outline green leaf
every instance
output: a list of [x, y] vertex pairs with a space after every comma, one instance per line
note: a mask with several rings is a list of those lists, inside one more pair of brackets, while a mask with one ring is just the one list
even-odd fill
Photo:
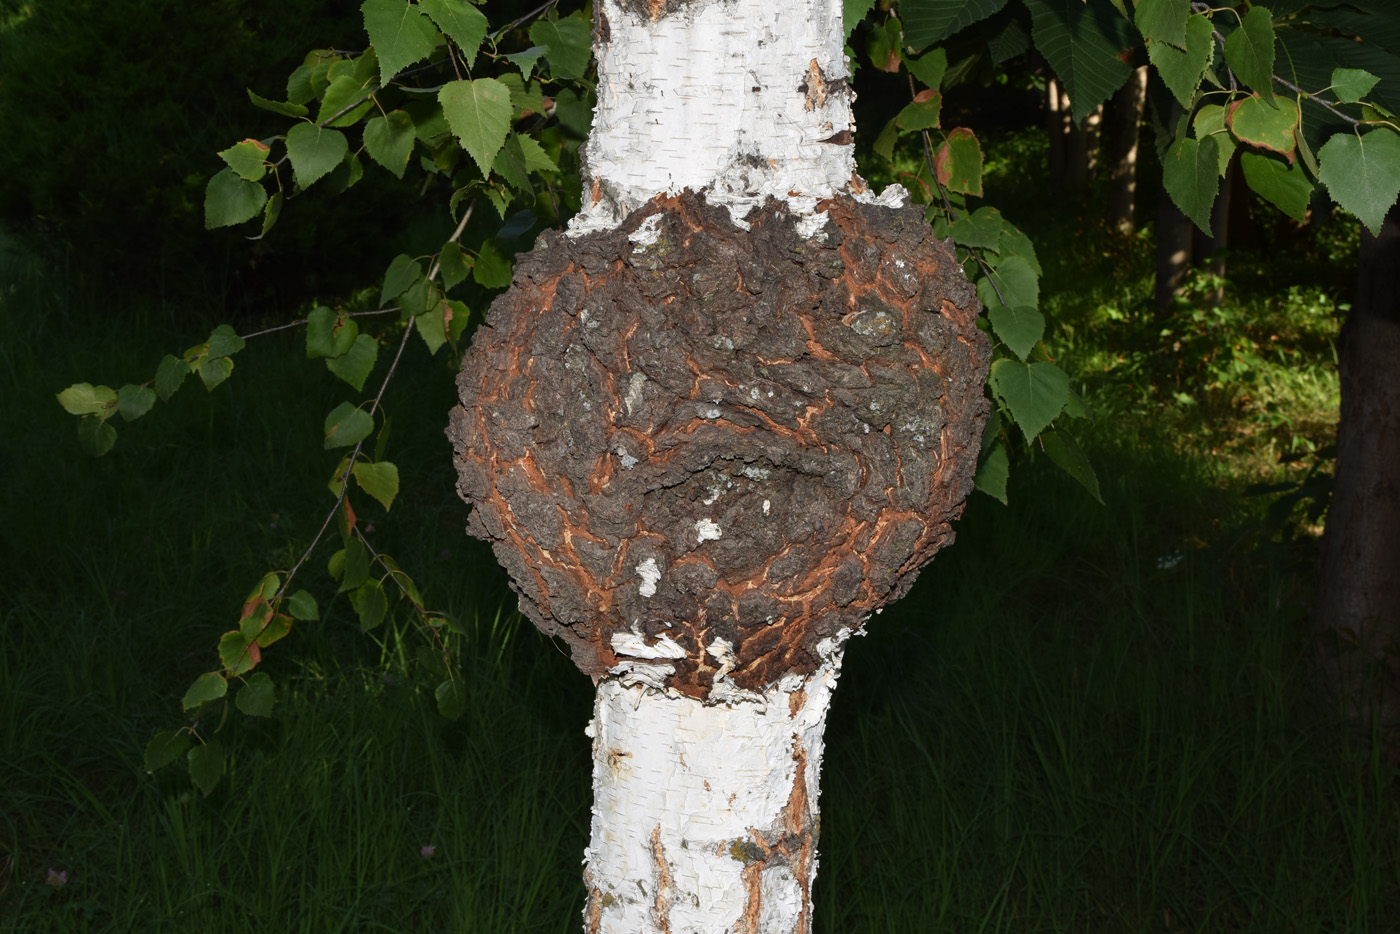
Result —
[[898, 73], [901, 64], [902, 30], [898, 17], [890, 16], [881, 24], [872, 29], [867, 38], [866, 53], [872, 65], [878, 70], [890, 73]]
[[336, 448], [353, 446], [365, 438], [372, 432], [374, 423], [371, 415], [349, 402], [342, 402], [326, 417], [324, 425], [324, 448], [328, 450]]
[[1224, 107], [1212, 104], [1207, 104], [1200, 107], [1192, 123], [1195, 137], [1199, 140], [1212, 135], [1217, 143], [1218, 169], [1222, 179], [1228, 170], [1232, 157], [1238, 147], [1234, 138], [1230, 135], [1226, 126], [1226, 111]]
[[184, 755], [191, 743], [190, 735], [184, 732], [164, 731], [157, 734], [150, 740], [145, 748], [143, 759], [144, 768], [148, 773], [154, 772]]
[[307, 108], [298, 103], [278, 102], [262, 97], [249, 89], [247, 93], [251, 103], [258, 108], [289, 117], [305, 117], [308, 113]]
[[594, 102], [593, 95], [589, 93], [581, 94], [573, 88], [566, 87], [555, 95], [555, 115], [561, 126], [579, 138], [585, 138], [591, 131]]
[[339, 314], [326, 306], [318, 306], [309, 313], [307, 321], [306, 342], [306, 355], [308, 359], [340, 357], [350, 350], [359, 333], [358, 327], [353, 318]]
[[468, 68], [472, 67], [478, 49], [488, 30], [488, 22], [486, 16], [464, 0], [420, 0], [420, 5], [440, 30], [454, 41], [460, 50]]
[[250, 676], [237, 693], [235, 700], [236, 707], [245, 715], [257, 717], [271, 717], [275, 702], [274, 684], [271, 677], [264, 672], [257, 672]]
[[242, 350], [246, 345], [246, 341], [238, 335], [231, 325], [223, 324], [216, 327], [211, 333], [207, 343], [208, 354], [212, 356], [230, 356]]
[[1030, 270], [1038, 277], [1043, 275], [1043, 270], [1037, 259], [1033, 245], [1028, 237], [1021, 231], [1008, 223], [1003, 231], [999, 246], [999, 251], [1001, 258], [999, 265], [1004, 265], [1007, 259], [1014, 257], [1018, 257], [1022, 259]]
[[275, 614], [266, 622], [261, 630], [256, 635], [255, 642], [260, 647], [267, 647], [284, 637], [290, 632], [291, 624], [291, 618], [284, 614]]
[[887, 161], [893, 161], [893, 149], [899, 137], [899, 127], [897, 119], [890, 119], [872, 145], [872, 150]]
[[292, 165], [297, 185], [305, 189], [337, 167], [348, 153], [348, 143], [343, 133], [334, 129], [319, 127], [310, 123], [302, 122], [291, 128], [286, 137], [287, 152]]
[[1214, 47], [1212, 22], [1207, 15], [1192, 15], [1186, 22], [1184, 50], [1162, 41], [1149, 41], [1147, 47], [1149, 60], [1173, 95], [1184, 108], [1190, 108], [1204, 75], [1212, 60]]
[[1072, 436], [1067, 431], [1048, 428], [1041, 433], [1040, 439], [1045, 451], [1055, 463], [1085, 488], [1096, 501], [1103, 504], [1098, 481], [1091, 464]]
[[978, 279], [977, 286], [978, 297], [987, 308], [1004, 304], [1010, 307], [1039, 307], [1038, 274], [1023, 255], [1004, 255], [989, 276]]
[[453, 240], [444, 245], [439, 256], [439, 265], [440, 273], [445, 289], [449, 291], [468, 277], [469, 273], [469, 268], [464, 261], [461, 249], [458, 243]]
[[197, 366], [199, 376], [204, 384], [207, 391], [211, 391], [228, 379], [233, 371], [235, 362], [225, 356], [218, 357], [206, 355], [199, 359]]
[[957, 244], [968, 247], [998, 251], [1003, 232], [1011, 227], [996, 208], [982, 207], [972, 214], [961, 218], [948, 226], [947, 233]]
[[504, 59], [517, 67], [520, 71], [523, 78], [528, 80], [537, 62], [548, 51], [544, 45], [537, 45], [519, 52], [502, 55]]
[[437, 41], [437, 30], [419, 7], [410, 5], [404, 0], [366, 0], [361, 6], [366, 31], [378, 55], [380, 70], [380, 85], [387, 87], [392, 79], [404, 68], [425, 58], [432, 53]]
[[383, 621], [387, 612], [387, 597], [383, 588], [378, 580], [370, 579], [350, 593], [350, 601], [358, 616], [362, 630], [368, 632], [379, 626]]
[[117, 435], [115, 428], [107, 421], [95, 415], [81, 417], [77, 430], [80, 447], [90, 456], [101, 457], [110, 451], [115, 444]]
[[582, 77], [586, 71], [591, 55], [591, 29], [580, 13], [576, 13], [553, 22], [545, 19], [537, 19], [529, 29], [530, 41], [535, 45], [546, 46], [545, 58], [550, 62], [551, 77], [556, 81], [571, 81]]
[[249, 239], [259, 240], [266, 236], [278, 219], [283, 201], [283, 195], [280, 191], [272, 194], [268, 200], [263, 212], [264, 218], [258, 236]]
[[206, 743], [194, 746], [187, 754], [187, 758], [191, 780], [202, 794], [207, 797], [217, 785], [224, 774], [226, 766], [223, 748], [218, 742], [212, 740]]
[[1025, 361], [1027, 354], [1044, 335], [1045, 317], [1033, 306], [1009, 306], [996, 305], [988, 307], [988, 316], [997, 337], [1021, 359]]
[[193, 710], [205, 704], [223, 698], [227, 692], [227, 682], [221, 672], [209, 672], [198, 677], [182, 697], [182, 708], [186, 711]]
[[982, 197], [982, 155], [979, 142], [971, 129], [958, 127], [951, 130], [935, 154], [934, 163], [939, 183], [947, 190]]
[[915, 57], [901, 51], [901, 57], [906, 67], [913, 76], [927, 88], [935, 91], [939, 90], [947, 67], [947, 57], [946, 50], [940, 47], [934, 49], [923, 55]]
[[977, 470], [974, 480], [974, 488], [1004, 503], [1008, 504], [1007, 485], [1009, 474], [1009, 459], [1004, 442], [998, 440], [985, 455]]
[[393, 259], [386, 271], [379, 299], [379, 308], [387, 307], [389, 302], [401, 295], [423, 277], [423, 270], [418, 261], [405, 254], [400, 254]]
[[1358, 217], [1375, 236], [1379, 236], [1384, 218], [1400, 192], [1400, 135], [1386, 128], [1377, 128], [1360, 136], [1346, 132], [1337, 133], [1319, 150], [1320, 182], [1326, 185], [1333, 199], [1339, 206]]
[[1226, 121], [1234, 135], [1243, 142], [1289, 156], [1295, 148], [1295, 131], [1299, 128], [1300, 114], [1296, 100], [1285, 97], [1275, 99], [1273, 108], [1268, 106], [1256, 95], [1232, 102], [1227, 110]]
[[1361, 101], [1372, 89], [1379, 80], [1376, 76], [1363, 69], [1337, 68], [1332, 72], [1331, 87], [1340, 103], [1356, 103]]
[[939, 42], [966, 27], [998, 12], [1006, 5], [1006, 0], [900, 0], [899, 11], [903, 23], [904, 45], [918, 51]]
[[542, 87], [538, 81], [527, 81], [520, 75], [509, 71], [495, 77], [510, 90], [513, 114], [517, 119], [527, 114], [544, 114], [545, 108]]
[[167, 354], [158, 366], [155, 381], [155, 389], [161, 401], [167, 401], [180, 387], [190, 372], [190, 367], [183, 359]]
[[399, 489], [399, 476], [397, 468], [393, 463], [382, 461], [375, 463], [357, 461], [352, 468], [352, 473], [360, 488], [382, 504], [386, 510], [390, 509]]
[[124, 420], [132, 421], [146, 414], [154, 405], [157, 399], [156, 392], [148, 387], [132, 385], [126, 385], [117, 391], [117, 410]]
[[261, 211], [269, 196], [261, 184], [241, 178], [230, 168], [225, 168], [211, 177], [206, 187], [205, 198], [205, 227], [209, 229], [235, 225], [251, 219]]
[[914, 131], [939, 127], [940, 121], [942, 98], [940, 92], [926, 89], [918, 93], [913, 101], [902, 109], [896, 119], [901, 130]]
[[455, 300], [448, 300], [447, 304], [450, 310], [450, 315], [447, 319], [447, 329], [448, 337], [455, 348], [470, 319], [470, 310], [465, 303]]
[[1241, 26], [1225, 38], [1224, 48], [1226, 61], [1238, 79], [1255, 92], [1270, 106], [1274, 105], [1273, 82], [1272, 78], [1275, 52], [1275, 36], [1270, 11], [1262, 5], [1254, 5], [1244, 17]]
[[411, 118], [404, 110], [394, 110], [383, 116], [374, 117], [366, 123], [363, 133], [364, 148], [369, 156], [397, 177], [402, 178], [412, 152], [415, 140], [415, 130]]
[[1122, 58], [1129, 44], [1122, 28], [1123, 21], [1115, 15], [1100, 18], [1102, 10], [1078, 0], [1024, 0], [1032, 16], [1032, 29], [1037, 49], [1042, 53], [1064, 85], [1071, 102], [1073, 120], [1076, 125], [1124, 84], [1133, 67]]
[[307, 621], [314, 621], [319, 619], [319, 612], [316, 600], [310, 592], [303, 589], [297, 591], [288, 598], [288, 607], [292, 616], [298, 620]]
[[507, 182], [511, 187], [524, 192], [532, 192], [532, 187], [528, 177], [528, 170], [525, 164], [523, 151], [519, 142], [520, 136], [511, 132], [493, 162], [492, 171]]
[[341, 583], [337, 593], [354, 592], [368, 580], [370, 565], [370, 558], [366, 547], [357, 539], [351, 538], [343, 550]]
[[1176, 206], [1209, 236], [1211, 229], [1211, 209], [1218, 190], [1219, 178], [1217, 144], [1214, 137], [1208, 136], [1200, 141], [1184, 137], [1176, 141], [1169, 150], [1164, 160], [1163, 171], [1163, 183]]
[[1166, 43], [1181, 49], [1186, 49], [1186, 24], [1191, 12], [1189, 0], [1138, 0], [1134, 14], [1134, 22], [1144, 37], [1150, 40]]
[[480, 251], [473, 265], [473, 278], [479, 284], [488, 289], [504, 288], [510, 284], [512, 265], [510, 260], [499, 250], [493, 239], [487, 239], [481, 244]]
[[355, 338], [349, 350], [344, 355], [326, 360], [326, 366], [335, 375], [359, 391], [363, 390], [364, 384], [376, 363], [379, 344], [371, 335], [360, 333]]
[[512, 110], [508, 86], [490, 78], [451, 81], [441, 88], [438, 97], [449, 125], [463, 147], [476, 163], [483, 177], [489, 176], [490, 168], [505, 141], [510, 125]]
[[248, 181], [256, 182], [264, 176], [267, 168], [266, 162], [271, 148], [256, 140], [250, 138], [236, 144], [218, 154], [237, 175]]
[[351, 74], [342, 74], [331, 81], [318, 112], [319, 123], [331, 127], [347, 127], [357, 122], [375, 105], [367, 96], [376, 87], [372, 79], [368, 84]]
[[460, 677], [441, 682], [435, 690], [435, 698], [440, 715], [449, 720], [455, 721], [465, 713], [468, 698], [465, 686]]
[[422, 313], [426, 310], [430, 302], [430, 298], [435, 294], [435, 286], [424, 277], [418, 279], [399, 297], [400, 315], [400, 320], [405, 321]]
[[1241, 155], [1241, 166], [1247, 183], [1255, 192], [1276, 206], [1295, 221], [1302, 223], [1306, 220], [1306, 213], [1314, 187], [1300, 166], [1289, 164], [1281, 159], [1261, 154], [1246, 152]]
[[85, 382], [75, 384], [57, 394], [58, 401], [67, 412], [74, 415], [90, 415], [103, 413], [118, 402], [118, 393], [107, 386], [95, 386]]
[[430, 354], [435, 354], [446, 340], [446, 325], [445, 316], [451, 312], [445, 301], [440, 300], [433, 306], [413, 318], [415, 326], [428, 348]]
[[874, 5], [875, 0], [843, 0], [843, 38], [849, 37], [853, 29], [865, 16]]
[[255, 642], [255, 637], [251, 637], [238, 630], [232, 630], [223, 634], [218, 644], [218, 651], [225, 668], [231, 675], [236, 676], [251, 670], [260, 661], [260, 651]]
[[1070, 398], [1069, 381], [1067, 375], [1054, 364], [1046, 362], [1023, 363], [1008, 359], [1001, 359], [992, 364], [989, 381], [997, 396], [1003, 401], [1030, 442], [1057, 417]]

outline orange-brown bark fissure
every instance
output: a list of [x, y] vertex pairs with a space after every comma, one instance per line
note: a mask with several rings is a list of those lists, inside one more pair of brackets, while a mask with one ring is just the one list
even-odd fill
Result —
[[[986, 338], [975, 326], [978, 304], [949, 247], [934, 238], [918, 209], [869, 206], [842, 196], [822, 203], [829, 222], [815, 239], [802, 238], [783, 204], [772, 202], [741, 229], [695, 194], [656, 198], [615, 230], [570, 239], [548, 232], [518, 264], [513, 287], [494, 304], [464, 361], [451, 428], [462, 496], [474, 506], [469, 530], [492, 543], [533, 622], [570, 643], [578, 667], [596, 677], [617, 663], [610, 636], [631, 630], [668, 636], [686, 650], [666, 684], [691, 697], [705, 697], [721, 668], [739, 688], [761, 691], [788, 673], [808, 674], [818, 665], [816, 645], [908, 591], [921, 564], [952, 539], [951, 524], [970, 489], [987, 404], [982, 391], [989, 354]], [[733, 645], [734, 663], [722, 666], [705, 652], [717, 637]], [[649, 561], [661, 574], [652, 594], [637, 567]], [[629, 240], [645, 222], [655, 236]]]

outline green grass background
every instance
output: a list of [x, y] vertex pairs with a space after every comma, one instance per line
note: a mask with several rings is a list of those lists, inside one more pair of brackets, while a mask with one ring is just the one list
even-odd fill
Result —
[[[1372, 737], [1350, 733], [1308, 689], [1306, 618], [1314, 529], [1300, 512], [1282, 524], [1246, 486], [1297, 479], [1326, 445], [1337, 397], [1330, 348], [1348, 291], [1349, 225], [1340, 221], [1289, 258], [1234, 260], [1227, 305], [1214, 311], [1188, 299], [1166, 318], [1149, 313], [1151, 240], [1077, 235], [1084, 218], [1043, 216], [1027, 224], [1045, 263], [1051, 346], [1097, 413], [1093, 425], [1075, 425], [1103, 483], [1103, 507], [1042, 458], [1014, 474], [1009, 507], [975, 495], [950, 549], [850, 647], [827, 737], [816, 930], [823, 932], [1380, 932], [1400, 929], [1400, 816], [1395, 779]], [[400, 614], [372, 635], [361, 634], [345, 599], [322, 602], [322, 621], [302, 624], [264, 657], [279, 689], [272, 720], [232, 717], [219, 734], [230, 751], [230, 775], [205, 799], [176, 765], [150, 776], [140, 764], [147, 739], [182, 722], [177, 699], [194, 676], [217, 665], [213, 646], [265, 570], [291, 565], [333, 503], [324, 486], [336, 460], [319, 446], [323, 414], [350, 394], [318, 364], [308, 366], [295, 333], [261, 338], [239, 355], [231, 383], [207, 395], [195, 381], [122, 434], [107, 458], [85, 459], [54, 393], [78, 380], [118, 385], [147, 378], [162, 355], [196, 342], [210, 325], [118, 295], [72, 299], [69, 284], [19, 253], [4, 251], [0, 284], [0, 932], [559, 932], [579, 930], [589, 801], [589, 685], [557, 648], [518, 620], [502, 574], [485, 548], [467, 538], [442, 427], [453, 399], [452, 366], [412, 343], [386, 400], [404, 492], [390, 515], [365, 507], [375, 543], [413, 572], [431, 604], [462, 619], [467, 713], [454, 723], [437, 715], [420, 636]], [[990, 158], [989, 200], [1014, 203], [1020, 183]], [[328, 596], [327, 551], [308, 564], [303, 585]]]

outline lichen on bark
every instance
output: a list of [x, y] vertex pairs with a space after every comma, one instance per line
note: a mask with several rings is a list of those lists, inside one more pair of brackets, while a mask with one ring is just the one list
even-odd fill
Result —
[[980, 307], [950, 248], [935, 238], [919, 209], [864, 204], [843, 195], [820, 204], [828, 220], [815, 237], [803, 237], [785, 205], [772, 200], [741, 229], [726, 212], [687, 192], [655, 198], [616, 229], [570, 239], [549, 231], [518, 264], [512, 288], [495, 302], [465, 358], [450, 429], [462, 496], [474, 506], [469, 531], [489, 541], [511, 576], [523, 611], [540, 629], [569, 643], [577, 666], [590, 675], [622, 674], [639, 657], [656, 683], [695, 698], [717, 698], [716, 687], [759, 693], [789, 674], [809, 675], [820, 662], [819, 644], [860, 626], [875, 609], [907, 592], [922, 564], [953, 537], [951, 526], [971, 488], [978, 443], [988, 407], [983, 391], [989, 344], [975, 322]]

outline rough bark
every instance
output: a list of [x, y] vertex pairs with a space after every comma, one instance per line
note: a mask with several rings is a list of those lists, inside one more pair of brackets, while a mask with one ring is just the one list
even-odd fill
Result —
[[697, 195], [655, 199], [616, 230], [573, 238], [549, 234], [518, 267], [513, 288], [494, 304], [464, 363], [451, 428], [464, 497], [475, 505], [470, 531], [491, 542], [520, 594], [522, 609], [543, 631], [568, 641], [579, 669], [592, 676], [619, 675], [704, 700], [737, 690], [758, 695], [789, 673], [810, 674], [821, 663], [817, 644], [861, 625], [876, 608], [906, 593], [922, 564], [947, 542], [972, 484], [976, 447], [988, 407], [982, 388], [990, 351], [975, 323], [980, 307], [951, 250], [934, 236], [919, 209], [863, 205], [846, 196], [822, 203], [828, 222], [820, 240], [804, 238], [784, 205], [774, 201], [743, 230]]
[[1110, 120], [1112, 139], [1109, 149], [1112, 160], [1108, 214], [1110, 228], [1124, 235], [1133, 233], [1140, 130], [1145, 106], [1148, 74], [1147, 65], [1135, 68], [1129, 80], [1114, 96], [1110, 105]]
[[1400, 356], [1400, 209], [1391, 209], [1378, 237], [1362, 230], [1356, 298], [1341, 335], [1338, 348], [1341, 390], [1335, 481], [1324, 532], [1314, 621], [1321, 635], [1326, 670], [1351, 715], [1366, 726], [1384, 729], [1391, 758], [1400, 758], [1400, 674], [1396, 673], [1400, 650], [1400, 382], [1396, 369]]

